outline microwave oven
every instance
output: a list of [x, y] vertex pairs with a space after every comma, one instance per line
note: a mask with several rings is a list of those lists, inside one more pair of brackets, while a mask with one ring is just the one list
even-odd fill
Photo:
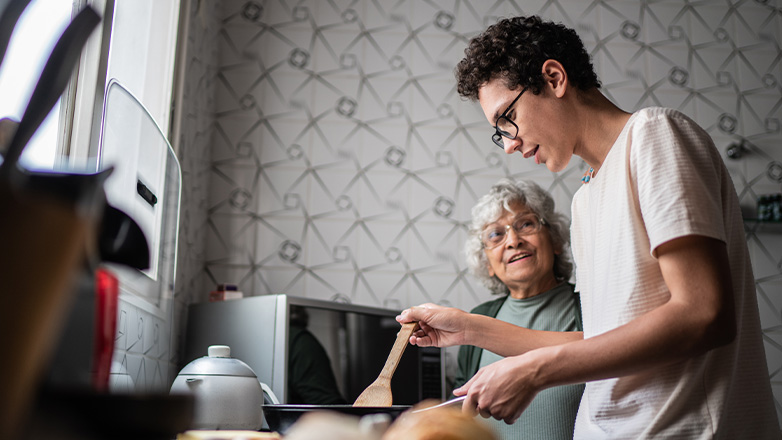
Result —
[[[324, 396], [306, 392], [297, 392], [300, 387], [294, 382], [302, 374], [295, 371], [301, 361], [297, 360], [296, 336], [305, 328], [316, 347], [308, 345], [307, 353], [325, 353], [323, 359], [312, 362], [319, 368], [310, 377], [322, 377], [322, 373], [332, 375], [342, 402], [353, 403], [360, 393], [377, 378], [383, 367], [401, 327], [395, 318], [399, 311], [277, 294], [257, 296], [224, 301], [193, 304], [188, 309], [183, 365], [206, 354], [209, 345], [228, 345], [231, 349], [231, 356], [248, 364], [263, 383], [269, 386], [280, 403], [338, 403], [333, 400], [318, 400]], [[441, 400], [445, 399], [445, 372], [444, 351], [438, 348], [408, 345], [392, 378], [393, 404], [411, 405], [428, 398]]]

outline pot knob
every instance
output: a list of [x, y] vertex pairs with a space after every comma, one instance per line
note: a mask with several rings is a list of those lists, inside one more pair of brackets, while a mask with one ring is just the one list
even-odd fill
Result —
[[213, 345], [208, 347], [208, 356], [212, 358], [231, 358], [231, 353], [230, 346], [224, 345]]

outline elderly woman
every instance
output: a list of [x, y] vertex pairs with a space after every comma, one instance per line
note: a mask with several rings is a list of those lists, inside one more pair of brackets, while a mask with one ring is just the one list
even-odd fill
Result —
[[[503, 179], [494, 185], [488, 194], [484, 195], [472, 209], [472, 220], [465, 248], [468, 265], [473, 274], [494, 294], [501, 297], [477, 306], [470, 312], [492, 317], [516, 325], [532, 329], [552, 331], [582, 331], [580, 302], [573, 285], [566, 281], [571, 277], [572, 265], [568, 251], [569, 239], [569, 225], [566, 217], [554, 211], [554, 201], [548, 193], [532, 182]], [[490, 422], [500, 439], [572, 439], [576, 416], [584, 385], [568, 385], [547, 389], [540, 393], [515, 424], [509, 425], [497, 420]], [[502, 359], [501, 356], [474, 346], [462, 345], [458, 357], [459, 367], [454, 386], [459, 387], [472, 377], [478, 369]]]

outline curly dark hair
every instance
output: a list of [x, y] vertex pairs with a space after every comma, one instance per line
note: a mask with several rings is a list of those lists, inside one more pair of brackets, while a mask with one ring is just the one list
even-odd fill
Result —
[[455, 70], [458, 94], [466, 98], [477, 101], [479, 88], [497, 77], [503, 78], [511, 91], [526, 85], [535, 94], [540, 93], [545, 83], [541, 72], [543, 63], [550, 58], [560, 62], [567, 72], [569, 81], [582, 91], [601, 85], [592, 65], [590, 57], [576, 32], [562, 24], [542, 20], [539, 16], [520, 17], [502, 19], [471, 40], [465, 51], [465, 58], [460, 61]]

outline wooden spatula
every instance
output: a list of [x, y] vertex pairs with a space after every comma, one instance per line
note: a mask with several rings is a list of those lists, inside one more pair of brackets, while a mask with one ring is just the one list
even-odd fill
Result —
[[418, 329], [418, 322], [412, 322], [403, 324], [389, 355], [386, 362], [377, 379], [364, 390], [358, 397], [353, 405], [355, 407], [388, 407], [392, 405], [391, 379], [398, 365], [404, 351], [413, 332]]

